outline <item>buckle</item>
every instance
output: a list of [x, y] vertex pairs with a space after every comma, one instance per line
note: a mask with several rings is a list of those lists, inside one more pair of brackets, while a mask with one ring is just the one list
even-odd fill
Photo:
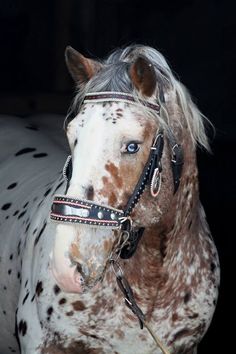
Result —
[[159, 167], [157, 167], [154, 171], [151, 182], [150, 187], [150, 191], [152, 196], [155, 197], [159, 194], [161, 186], [161, 172]]

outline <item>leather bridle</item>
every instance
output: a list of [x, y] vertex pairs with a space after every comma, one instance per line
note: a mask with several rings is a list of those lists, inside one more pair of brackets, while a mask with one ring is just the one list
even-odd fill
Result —
[[[124, 210], [116, 209], [109, 206], [105, 206], [88, 200], [69, 197], [65, 195], [55, 195], [52, 205], [51, 215], [51, 219], [59, 223], [64, 223], [85, 224], [89, 226], [115, 229], [119, 229], [125, 231], [129, 234], [128, 246], [123, 247], [120, 254], [121, 258], [130, 258], [134, 253], [144, 230], [143, 226], [137, 229], [132, 227], [132, 221], [130, 216], [134, 208], [138, 202], [146, 186], [150, 184], [150, 191], [153, 198], [157, 197], [161, 186], [161, 180], [162, 166], [161, 162], [164, 146], [164, 130], [160, 128], [151, 147], [148, 159], [133, 192], [128, 201]], [[134, 104], [142, 105], [160, 115], [160, 106], [144, 100], [136, 100], [132, 95], [118, 92], [100, 92], [98, 93], [90, 93], [85, 96], [83, 103], [86, 103], [119, 101]], [[171, 151], [171, 164], [174, 188], [174, 194], [178, 189], [181, 176], [183, 161], [183, 153], [181, 145], [177, 144], [174, 134], [169, 129], [168, 134], [168, 140]], [[63, 173], [69, 184], [72, 174], [72, 159], [69, 155], [63, 170]]]

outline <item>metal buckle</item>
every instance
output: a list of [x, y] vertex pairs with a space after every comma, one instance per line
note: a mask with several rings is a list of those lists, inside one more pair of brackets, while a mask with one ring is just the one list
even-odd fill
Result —
[[153, 197], [157, 197], [158, 193], [159, 194], [161, 186], [161, 173], [159, 167], [157, 167], [154, 171], [151, 182], [150, 189], [151, 194]]
[[151, 150], [156, 150], [156, 144], [159, 137], [163, 137], [163, 132], [159, 132], [156, 136], [154, 140], [153, 144], [151, 148]]
[[172, 153], [171, 162], [176, 163], [176, 156], [175, 149], [180, 147], [178, 146], [180, 145], [176, 144], [172, 147]]

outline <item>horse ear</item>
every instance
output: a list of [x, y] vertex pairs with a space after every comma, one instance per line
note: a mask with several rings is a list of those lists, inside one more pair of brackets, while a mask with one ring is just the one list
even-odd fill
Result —
[[101, 67], [102, 65], [94, 60], [86, 58], [76, 50], [69, 46], [67, 46], [65, 52], [65, 58], [67, 67], [74, 81], [79, 84], [79, 85], [84, 84], [90, 80], [94, 74], [96, 74]]
[[146, 59], [142, 57], [138, 57], [135, 62], [131, 64], [130, 71], [130, 76], [132, 81], [134, 85], [141, 93], [142, 94], [148, 97], [152, 96], [156, 87], [156, 74], [153, 65]]

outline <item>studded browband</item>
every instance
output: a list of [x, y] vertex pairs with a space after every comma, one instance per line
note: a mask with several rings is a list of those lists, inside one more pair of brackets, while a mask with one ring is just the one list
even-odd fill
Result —
[[150, 109], [156, 111], [159, 115], [160, 111], [160, 107], [159, 104], [153, 103], [149, 101], [137, 98], [134, 98], [134, 96], [127, 93], [115, 92], [96, 92], [94, 93], [87, 93], [83, 101], [83, 103], [89, 103], [110, 102], [123, 102], [131, 104], [136, 104], [150, 108]]
[[[64, 195], [55, 195], [50, 216], [52, 220], [61, 223], [73, 223], [84, 224], [97, 227], [108, 227], [114, 229], [124, 228], [125, 223], [126, 227], [130, 228], [130, 222], [127, 227], [127, 222], [133, 209], [138, 202], [147, 184], [150, 184], [152, 197], [156, 197], [159, 193], [161, 182], [161, 174], [162, 170], [161, 161], [164, 145], [163, 129], [160, 129], [155, 139], [151, 148], [148, 160], [130, 198], [124, 210], [120, 210], [87, 200], [75, 198]], [[173, 133], [171, 135], [169, 141], [172, 153], [171, 161], [174, 183], [174, 194], [179, 185], [183, 161], [182, 147], [176, 143]], [[90, 93], [85, 96], [84, 103], [91, 102], [117, 101], [128, 102], [138, 104], [133, 96], [128, 94], [116, 92], [102, 92], [98, 93]], [[71, 156], [69, 156], [63, 170], [63, 174], [69, 182], [72, 175], [72, 161]], [[160, 106], [146, 101], [138, 101], [144, 105], [158, 112], [159, 114]], [[135, 236], [135, 238], [140, 237], [140, 233]]]

